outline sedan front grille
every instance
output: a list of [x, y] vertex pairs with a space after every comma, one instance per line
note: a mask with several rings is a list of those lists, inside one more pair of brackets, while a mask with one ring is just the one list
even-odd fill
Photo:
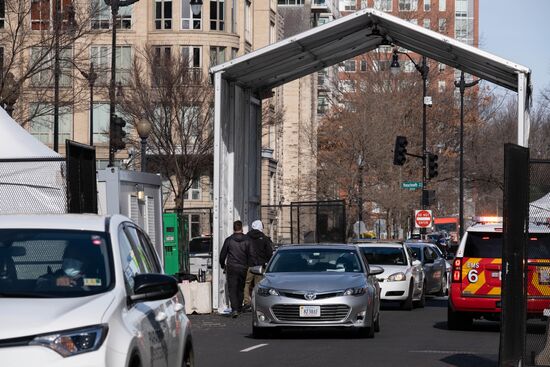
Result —
[[350, 311], [350, 307], [346, 305], [321, 305], [320, 308], [321, 317], [300, 317], [300, 305], [272, 305], [272, 311], [277, 319], [281, 321], [315, 322], [316, 321], [343, 321], [348, 315]]
[[[306, 299], [305, 297], [305, 293], [284, 291], [280, 291], [281, 296], [284, 296], [289, 298], [302, 299], [302, 300]], [[316, 295], [315, 299], [322, 299], [335, 297], [342, 296], [344, 292], [331, 292], [327, 293], [316, 293]]]

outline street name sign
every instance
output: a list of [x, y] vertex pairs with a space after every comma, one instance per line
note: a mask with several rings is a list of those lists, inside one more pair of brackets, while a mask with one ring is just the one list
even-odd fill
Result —
[[414, 190], [422, 188], [422, 182], [408, 181], [406, 181], [401, 183], [401, 186], [403, 189]]
[[418, 228], [430, 228], [432, 225], [433, 220], [432, 211], [430, 210], [415, 210], [415, 227]]

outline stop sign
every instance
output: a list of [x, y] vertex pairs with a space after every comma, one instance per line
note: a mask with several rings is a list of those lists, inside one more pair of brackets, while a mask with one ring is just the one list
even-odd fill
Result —
[[415, 213], [415, 226], [418, 228], [428, 228], [432, 226], [432, 221], [433, 219], [431, 210], [416, 210]]

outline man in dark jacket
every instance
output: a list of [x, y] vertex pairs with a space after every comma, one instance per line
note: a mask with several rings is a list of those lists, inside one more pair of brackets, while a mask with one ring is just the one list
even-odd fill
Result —
[[[252, 229], [247, 234], [250, 240], [250, 250], [249, 265], [250, 267], [267, 264], [271, 258], [273, 251], [273, 244], [269, 236], [265, 235], [263, 232], [263, 224], [260, 220], [256, 220], [251, 224]], [[251, 308], [251, 293], [255, 285], [262, 280], [263, 276], [252, 274], [249, 267], [246, 277], [244, 292], [244, 308], [247, 310]]]
[[232, 310], [231, 317], [236, 318], [242, 310], [243, 296], [244, 286], [248, 268], [250, 245], [248, 237], [243, 234], [242, 226], [242, 222], [238, 220], [233, 223], [234, 233], [225, 240], [221, 250], [219, 261], [222, 268], [226, 270], [229, 297]]

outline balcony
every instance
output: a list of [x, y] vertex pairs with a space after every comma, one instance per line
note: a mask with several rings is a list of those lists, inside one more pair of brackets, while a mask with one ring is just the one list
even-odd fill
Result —
[[333, 0], [312, 0], [311, 11], [315, 13], [333, 13], [334, 9], [335, 9], [334, 5]]

